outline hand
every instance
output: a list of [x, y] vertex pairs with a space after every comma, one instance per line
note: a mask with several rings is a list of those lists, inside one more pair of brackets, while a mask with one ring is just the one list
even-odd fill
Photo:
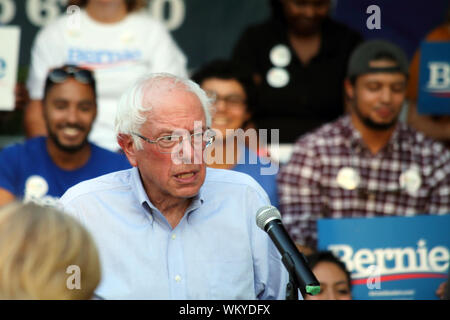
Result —
[[436, 295], [442, 300], [446, 299], [447, 298], [446, 295], [448, 283], [448, 281], [441, 283], [437, 290], [436, 291]]

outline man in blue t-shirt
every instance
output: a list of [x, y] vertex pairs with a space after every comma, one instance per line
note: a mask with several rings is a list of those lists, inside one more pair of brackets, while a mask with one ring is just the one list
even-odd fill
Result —
[[44, 90], [43, 111], [49, 137], [39, 137], [28, 140], [22, 144], [16, 144], [3, 149], [0, 153], [0, 206], [18, 198], [26, 202], [33, 201], [51, 206], [70, 187], [82, 181], [96, 177], [111, 172], [130, 168], [130, 164], [122, 154], [111, 152], [88, 142], [87, 138], [97, 113], [95, 84], [94, 76], [90, 71], [82, 68], [67, 65], [60, 68], [51, 70], [47, 77]]

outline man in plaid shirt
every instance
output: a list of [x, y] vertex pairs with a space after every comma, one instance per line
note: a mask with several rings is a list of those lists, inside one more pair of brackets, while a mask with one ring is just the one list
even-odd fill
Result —
[[397, 121], [405, 98], [407, 81], [408, 62], [400, 48], [388, 42], [376, 40], [364, 43], [357, 48], [350, 58], [345, 86], [351, 107], [350, 114], [341, 118], [299, 138], [295, 145], [291, 159], [281, 170], [278, 177], [281, 210], [284, 222], [290, 234], [298, 244], [314, 249], [317, 243], [316, 222], [318, 218], [362, 217], [387, 216], [410, 216], [418, 214], [443, 214], [450, 213], [450, 152], [442, 145], [427, 138], [422, 134], [413, 130], [403, 123]]

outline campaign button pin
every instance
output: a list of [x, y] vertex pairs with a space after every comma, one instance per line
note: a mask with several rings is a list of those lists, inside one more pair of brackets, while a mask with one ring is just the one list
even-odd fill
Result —
[[360, 178], [358, 173], [357, 172], [357, 171], [352, 168], [348, 167], [345, 167], [340, 169], [336, 177], [336, 181], [339, 186], [344, 189], [349, 190], [353, 190], [357, 188], [360, 182]]
[[289, 73], [284, 69], [282, 68], [271, 68], [268, 72], [266, 76], [267, 83], [272, 87], [276, 88], [280, 88], [286, 86], [288, 83], [290, 79]]
[[44, 196], [48, 191], [48, 185], [46, 181], [43, 177], [36, 175], [32, 175], [26, 180], [25, 185], [25, 191], [24, 189], [25, 198], [40, 198]]
[[401, 174], [399, 178], [400, 187], [405, 190], [409, 193], [411, 194], [415, 194], [419, 189], [422, 183], [420, 175], [417, 169], [413, 168], [411, 168]]
[[129, 43], [133, 42], [134, 38], [134, 36], [131, 32], [125, 31], [127, 32], [123, 32], [120, 36], [120, 41], [125, 44], [129, 44]]
[[270, 51], [269, 55], [271, 63], [275, 66], [280, 68], [285, 67], [291, 62], [291, 54], [288, 47], [287, 46], [282, 44], [278, 44], [273, 47]]

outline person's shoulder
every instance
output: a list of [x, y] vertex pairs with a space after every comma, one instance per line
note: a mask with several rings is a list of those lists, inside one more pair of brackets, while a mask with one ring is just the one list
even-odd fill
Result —
[[42, 151], [46, 151], [45, 147], [45, 143], [46, 137], [35, 137], [19, 142], [15, 142], [4, 147], [1, 151], [4, 154], [20, 154], [25, 155], [27, 154], [32, 155], [36, 155], [36, 151], [37, 152], [41, 153]]
[[348, 116], [342, 116], [336, 120], [331, 122], [326, 123], [314, 130], [299, 137], [296, 142], [294, 146], [300, 146], [313, 148], [317, 146], [332, 146], [341, 144], [348, 133], [349, 128], [348, 127], [350, 120]]
[[412, 152], [423, 159], [430, 159], [431, 162], [434, 162], [438, 159], [442, 159], [445, 161], [450, 161], [450, 151], [442, 143], [431, 138], [427, 136], [423, 133], [415, 129], [404, 123], [400, 123], [402, 135], [402, 144], [406, 142], [408, 147], [410, 148]]
[[247, 30], [260, 31], [265, 31], [272, 30], [275, 26], [275, 28], [279, 28], [282, 26], [282, 22], [272, 18], [270, 18], [268, 19], [258, 23], [253, 24], [247, 27]]
[[338, 35], [347, 37], [352, 38], [357, 38], [362, 40], [362, 37], [360, 33], [344, 24], [340, 22], [330, 18], [329, 18], [324, 21], [324, 25], [328, 31]]
[[70, 21], [69, 20], [69, 15], [67, 15], [63, 14], [55, 18], [49, 22], [38, 31], [37, 36], [39, 38], [44, 38], [51, 37], [55, 35], [58, 35], [65, 31], [69, 25]]
[[123, 158], [124, 156], [123, 154], [106, 149], [96, 144], [91, 142], [90, 144], [93, 149], [99, 155], [103, 157], [119, 158]]
[[131, 169], [124, 169], [126, 170], [117, 171], [103, 175], [99, 176], [95, 178], [83, 181], [75, 185], [68, 189], [60, 199], [60, 202], [65, 205], [74, 201], [85, 198], [87, 196], [104, 194], [115, 191], [120, 190], [128, 190], [130, 187]]
[[284, 24], [272, 18], [262, 22], [250, 25], [245, 28], [242, 34], [243, 38], [244, 36], [253, 42], [257, 40], [262, 40], [274, 37], [275, 35], [278, 39], [280, 37], [280, 33], [285, 29]]
[[95, 161], [98, 162], [102, 162], [107, 160], [109, 165], [117, 166], [117, 165], [125, 169], [125, 168], [129, 168], [131, 167], [125, 155], [121, 153], [111, 151], [97, 145], [91, 142], [91, 146], [94, 152], [93, 153], [95, 157]]

